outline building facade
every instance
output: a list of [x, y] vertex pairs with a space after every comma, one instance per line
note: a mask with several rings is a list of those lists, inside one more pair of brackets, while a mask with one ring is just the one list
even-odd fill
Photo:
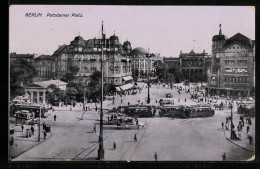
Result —
[[214, 95], [227, 96], [238, 97], [247, 96], [254, 86], [254, 82], [255, 76], [254, 72], [255, 58], [255, 41], [250, 39], [242, 34], [238, 33], [228, 39], [222, 35], [221, 29], [220, 27], [219, 35], [215, 35], [212, 40], [212, 54], [214, 53], [212, 60], [212, 65], [211, 69], [208, 73], [208, 93]]
[[187, 53], [182, 53], [182, 50], [178, 58], [172, 58], [174, 57], [168, 58], [164, 58], [164, 62], [168, 67], [169, 68], [174, 68], [178, 67], [182, 73], [183, 77], [188, 80], [190, 77], [196, 74], [200, 75], [207, 76], [207, 73], [211, 66], [212, 61], [210, 55], [204, 51], [201, 53], [195, 53], [192, 49], [191, 52]]
[[116, 35], [110, 36], [110, 38], [106, 38], [104, 34], [104, 37], [99, 39], [93, 38], [95, 39], [84, 40], [81, 36], [77, 36], [69, 45], [63, 45], [56, 50], [53, 55], [53, 60], [54, 60], [52, 68], [53, 74], [55, 74], [57, 78], [62, 78], [71, 67], [77, 67], [79, 70], [77, 74], [77, 80], [86, 83], [88, 83], [92, 74], [96, 71], [101, 71], [101, 58], [102, 54], [101, 50], [101, 46], [103, 43], [103, 62], [104, 78], [104, 82], [117, 86], [122, 85], [126, 83], [126, 79], [131, 79], [132, 72], [130, 55], [131, 47], [131, 43], [127, 41], [123, 44], [125, 45], [120, 44], [119, 39]]
[[162, 61], [164, 59], [160, 57], [159, 54], [150, 54], [148, 51], [141, 47], [136, 47], [138, 48], [134, 48], [131, 53], [132, 67], [132, 73], [135, 79], [136, 78], [140, 78], [145, 77], [150, 74], [154, 72], [155, 71], [154, 62], [158, 60]]
[[52, 56], [50, 55], [40, 55], [40, 56], [34, 59], [35, 67], [37, 72], [37, 76], [35, 77], [34, 78], [34, 82], [41, 81], [43, 81], [48, 80], [52, 78]]
[[180, 68], [182, 72], [182, 73], [186, 79], [188, 79], [196, 74], [202, 75], [206, 76], [207, 72], [206, 74], [209, 65], [207, 65], [206, 58], [209, 58], [209, 55], [203, 51], [203, 53], [195, 53], [192, 49], [191, 52], [187, 53], [183, 53], [181, 52], [179, 56], [180, 60]]

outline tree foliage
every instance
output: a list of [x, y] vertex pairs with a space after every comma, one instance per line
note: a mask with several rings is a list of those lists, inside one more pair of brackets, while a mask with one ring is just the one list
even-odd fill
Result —
[[63, 91], [59, 90], [61, 89], [59, 88], [54, 84], [52, 84], [47, 87], [46, 97], [48, 101], [52, 104], [56, 103], [54, 102], [64, 101], [64, 96], [65, 96]]
[[[10, 65], [10, 96], [13, 97], [24, 94], [24, 87], [23, 86], [26, 86], [30, 85], [33, 81], [33, 77], [37, 75], [37, 72], [35, 67], [34, 67], [32, 63], [25, 61], [27, 60], [19, 59], [21, 60], [16, 60], [11, 62]], [[24, 85], [22, 86], [21, 86], [22, 83]]]

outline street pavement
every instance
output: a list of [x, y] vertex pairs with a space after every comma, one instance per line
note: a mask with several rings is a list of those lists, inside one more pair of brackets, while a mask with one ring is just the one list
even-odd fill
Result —
[[[249, 160], [255, 153], [248, 150], [254, 150], [254, 145], [249, 145], [246, 132], [246, 125], [241, 133], [242, 137], [242, 141], [233, 141], [231, 142], [225, 139], [230, 137], [230, 131], [221, 129], [221, 123], [226, 121], [226, 117], [230, 115], [230, 110], [216, 110], [214, 117], [205, 118], [183, 119], [162, 117], [144, 118], [138, 118], [139, 122], [147, 122], [148, 124], [145, 129], [135, 130], [119, 130], [115, 128], [104, 125], [104, 140], [105, 160], [110, 161], [127, 161], [154, 161], [154, 153], [157, 152], [158, 156], [158, 161], [221, 161], [225, 151], [228, 161]], [[94, 125], [98, 123], [99, 116], [99, 112], [92, 109], [83, 114], [82, 105], [78, 104], [71, 110], [67, 107], [54, 107], [55, 111], [51, 113], [44, 121], [52, 126], [52, 131], [50, 137], [45, 141], [35, 146], [13, 159], [15, 161], [68, 161], [72, 160], [77, 161], [87, 160], [92, 161], [96, 161], [98, 146], [99, 126], [98, 124], [96, 133], [92, 132]], [[183, 91], [180, 96], [175, 89], [171, 89], [152, 85], [150, 90], [151, 98], [151, 104], [156, 106], [156, 101], [165, 96], [168, 92], [172, 93], [176, 104], [179, 97], [182, 104], [197, 104], [190, 99], [190, 95]], [[147, 90], [144, 83], [140, 84], [144, 89], [136, 95], [130, 95], [122, 96], [123, 105], [132, 104], [137, 104], [139, 100], [145, 104], [145, 98], [147, 98]], [[108, 108], [116, 107], [121, 104], [121, 98], [118, 94], [115, 98], [115, 105], [111, 104], [113, 100], [106, 100], [104, 103], [104, 108]], [[250, 133], [255, 139], [255, 122], [253, 117]], [[236, 112], [236, 108], [234, 108], [234, 125], [238, 124], [239, 116]], [[138, 141], [134, 142], [134, 134], [136, 134]], [[112, 148], [115, 141], [117, 145], [115, 150]], [[54, 113], [57, 117], [57, 121], [53, 120]], [[186, 97], [187, 102], [183, 102]], [[96, 105], [92, 104], [93, 108]]]

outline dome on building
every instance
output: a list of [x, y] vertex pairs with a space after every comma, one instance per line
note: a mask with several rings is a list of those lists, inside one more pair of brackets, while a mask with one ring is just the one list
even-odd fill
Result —
[[227, 40], [228, 38], [228, 37], [222, 34], [223, 35], [214, 35], [212, 39], [212, 41], [218, 41]]
[[75, 37], [74, 41], [84, 41], [83, 37], [79, 36]]
[[132, 51], [133, 54], [148, 54], [148, 51], [145, 49], [141, 47], [136, 47], [138, 48], [134, 48]]
[[112, 35], [111, 37], [110, 35], [110, 40], [118, 40], [119, 39], [118, 36], [114, 35]]

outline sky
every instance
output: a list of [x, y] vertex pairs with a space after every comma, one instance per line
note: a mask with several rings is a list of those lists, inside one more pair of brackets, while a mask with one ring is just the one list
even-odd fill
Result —
[[[68, 44], [78, 35], [82, 36], [85, 40], [100, 36], [101, 32], [101, 22], [104, 21], [104, 30], [108, 38], [115, 33], [119, 38], [121, 44], [127, 40], [131, 42], [132, 48], [142, 47], [148, 50], [149, 47], [151, 53], [159, 53], [163, 57], [178, 57], [181, 51], [188, 54], [193, 48], [195, 52], [202, 52], [205, 48], [205, 52], [211, 54], [212, 37], [219, 33], [219, 25], [221, 23], [222, 33], [230, 38], [238, 32], [253, 40], [255, 39], [255, 8], [247, 6], [98, 6], [92, 5], [88, 6], [84, 5], [12, 5], [9, 9], [9, 46], [10, 52], [23, 53], [31, 53], [52, 55], [59, 45]], [[69, 17], [47, 17], [48, 12], [50, 14], [69, 14]], [[26, 13], [41, 13], [42, 17], [26, 17]], [[72, 13], [80, 14], [84, 17], [71, 17]]]

